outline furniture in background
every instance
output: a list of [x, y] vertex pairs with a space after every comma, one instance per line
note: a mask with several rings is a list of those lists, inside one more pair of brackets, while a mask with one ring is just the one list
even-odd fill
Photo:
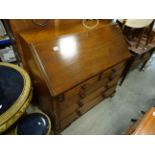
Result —
[[155, 135], [155, 107], [153, 107], [147, 111], [144, 115], [143, 117], [142, 117], [128, 129], [127, 134], [132, 135]]
[[120, 85], [122, 84], [125, 79], [125, 78], [129, 72], [130, 71], [136, 68], [141, 65], [140, 69], [138, 70], [142, 71], [146, 64], [148, 62], [152, 55], [155, 49], [155, 43], [154, 41], [150, 41], [151, 36], [150, 33], [151, 33], [154, 22], [154, 20], [140, 20], [136, 19], [138, 20], [125, 20], [124, 22], [120, 20], [118, 22], [122, 29], [125, 36], [126, 40], [128, 44], [128, 48], [132, 56], [128, 64], [128, 68], [126, 71], [125, 75], [122, 79], [120, 83]]
[[0, 133], [2, 133], [4, 132], [18, 120], [25, 112], [31, 100], [32, 96], [32, 88], [30, 78], [28, 74], [21, 68], [16, 65], [15, 65], [8, 63], [1, 62], [0, 65]]
[[19, 64], [19, 59], [15, 45], [13, 42], [9, 28], [8, 24], [6, 24], [7, 22], [7, 20], [0, 20], [0, 61], [4, 62], [8, 62], [12, 63]]
[[59, 133], [76, 119], [85, 113], [101, 101], [108, 97], [111, 97], [115, 93], [117, 84], [124, 72], [127, 62], [130, 57], [122, 32], [117, 24], [105, 24], [103, 20], [96, 28], [90, 30], [84, 27], [81, 22], [72, 26], [59, 26], [51, 29], [24, 31], [19, 33], [19, 38], [24, 56], [24, 58], [28, 71], [31, 76], [34, 85], [34, 89], [37, 95], [39, 105], [43, 111], [49, 115], [51, 119], [54, 132]]

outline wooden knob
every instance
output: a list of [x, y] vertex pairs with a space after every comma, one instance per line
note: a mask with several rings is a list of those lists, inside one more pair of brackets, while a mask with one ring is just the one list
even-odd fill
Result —
[[86, 89], [87, 85], [85, 84], [82, 86], [81, 87], [82, 89]]
[[114, 68], [111, 70], [114, 72], [116, 72], [116, 69]]
[[103, 73], [101, 73], [100, 75], [99, 73], [98, 80], [98, 81], [102, 79], [102, 77], [104, 77]]
[[79, 110], [76, 111], [79, 116], [83, 115], [81, 114], [83, 113]]
[[105, 98], [107, 96], [104, 94], [102, 94], [102, 97]]
[[108, 85], [105, 86], [106, 90], [110, 87]]
[[86, 95], [82, 92], [79, 93], [80, 98], [82, 98], [82, 99], [86, 97]]
[[78, 104], [81, 108], [84, 104], [84, 103], [80, 101], [79, 103], [78, 101]]
[[57, 101], [60, 102], [64, 101], [64, 94], [60, 94], [62, 95], [57, 96]]
[[112, 75], [111, 77], [110, 75], [109, 80], [112, 81], [113, 79]]

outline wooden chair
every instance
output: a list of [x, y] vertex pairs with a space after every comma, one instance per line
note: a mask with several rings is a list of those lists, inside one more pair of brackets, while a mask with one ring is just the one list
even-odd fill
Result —
[[151, 20], [134, 20], [130, 19], [130, 20], [125, 19], [123, 20], [118, 20], [118, 22], [120, 26], [121, 27], [126, 40], [127, 41], [128, 47], [129, 50], [132, 55], [130, 62], [129, 60], [128, 68], [121, 81], [120, 84], [121, 85], [125, 79], [129, 71], [136, 68], [141, 64], [142, 64], [139, 70], [140, 71], [142, 71], [146, 64], [149, 60], [153, 53], [155, 48], [155, 43], [152, 41], [153, 35], [152, 29], [154, 24], [154, 20], [150, 19]]
[[[133, 47], [138, 48], [140, 46], [144, 46], [148, 44], [150, 36], [151, 36], [152, 27], [153, 27], [154, 20], [150, 19], [143, 19], [145, 20], [139, 19], [126, 19], [122, 20], [118, 20], [118, 22], [122, 24], [119, 25], [123, 25], [121, 27], [123, 32], [127, 39], [129, 45]], [[141, 41], [144, 41], [145, 39], [145, 43], [141, 44], [140, 45]]]

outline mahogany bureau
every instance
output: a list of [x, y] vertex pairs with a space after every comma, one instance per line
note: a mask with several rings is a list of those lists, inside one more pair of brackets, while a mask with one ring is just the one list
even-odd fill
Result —
[[53, 129], [55, 133], [59, 133], [76, 119], [104, 99], [113, 95], [115, 91], [118, 81], [122, 75], [126, 66], [126, 62], [130, 57], [127, 46], [121, 31], [118, 25], [114, 24], [109, 25], [91, 30], [74, 33], [63, 34], [55, 36], [55, 33], [51, 38], [46, 41], [36, 42], [28, 42], [25, 36], [29, 36], [26, 32], [20, 34], [20, 38], [25, 57], [34, 86], [35, 93], [37, 94], [39, 104], [42, 110], [48, 114], [51, 118], [53, 125]]

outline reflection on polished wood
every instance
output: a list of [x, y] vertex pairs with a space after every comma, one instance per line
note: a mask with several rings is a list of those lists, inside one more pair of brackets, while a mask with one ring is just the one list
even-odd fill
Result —
[[144, 116], [139, 122], [137, 126], [136, 127], [135, 132], [134, 130], [133, 135], [155, 135], [155, 107], [152, 107]]
[[[15, 38], [18, 49], [19, 54], [25, 67], [26, 63], [24, 57], [23, 51], [21, 47], [19, 36], [20, 33], [26, 31], [25, 35], [25, 39], [29, 42], [31, 42], [46, 41], [51, 39], [54, 37], [65, 34], [72, 33], [76, 33], [81, 32], [88, 31], [82, 24], [82, 20], [80, 19], [50, 19], [47, 24], [46, 26], [39, 26], [39, 24], [34, 23], [36, 22], [42, 24], [46, 23], [48, 21], [45, 19], [39, 19], [35, 20], [29, 19], [11, 19], [9, 21], [13, 34]], [[97, 28], [104, 26], [111, 23], [112, 20], [108, 19], [104, 20], [100, 20], [100, 22]]]
[[58, 30], [48, 29], [41, 31], [27, 31], [20, 33], [20, 40], [30, 75], [34, 84], [34, 90], [36, 91], [39, 102], [42, 109], [44, 111], [50, 116], [53, 124], [53, 128], [55, 132], [60, 132], [71, 123], [80, 116], [105, 98], [110, 97], [114, 94], [118, 81], [122, 75], [126, 66], [126, 62], [130, 57], [127, 46], [122, 33], [118, 25], [116, 24], [99, 25], [94, 29], [89, 30], [85, 28], [80, 24], [75, 24], [73, 27], [59, 28]]
[[119, 33], [121, 34], [118, 27], [113, 26], [103, 28], [91, 31], [86, 33], [66, 35], [52, 40], [48, 42], [34, 44], [33, 47], [38, 60], [42, 64], [43, 68], [42, 68], [47, 75], [45, 80], [47, 81], [53, 96], [55, 96], [67, 90], [76, 85], [82, 81], [87, 79], [108, 68], [119, 62], [123, 59], [127, 59], [129, 56], [128, 52], [123, 51], [128, 51], [126, 45], [125, 41], [122, 41], [122, 38], [118, 37]]

